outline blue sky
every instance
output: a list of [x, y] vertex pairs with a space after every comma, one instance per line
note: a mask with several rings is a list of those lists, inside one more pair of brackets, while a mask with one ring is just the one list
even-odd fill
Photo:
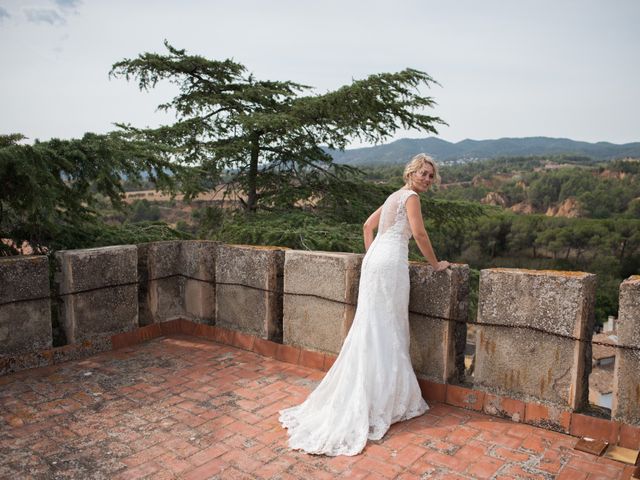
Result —
[[[173, 96], [173, 88], [164, 84], [151, 93], [140, 93], [134, 83], [107, 77], [112, 63], [148, 51], [162, 52], [164, 38], [179, 48], [214, 59], [234, 58], [261, 79], [290, 80], [314, 86], [317, 92], [325, 92], [373, 73], [397, 71], [410, 66], [427, 72], [441, 84], [425, 92], [439, 103], [431, 113], [441, 117], [450, 125], [439, 129], [439, 137], [451, 141], [508, 137], [546, 136], [618, 143], [640, 141], [640, 0], [451, 1], [352, 1], [258, 0], [208, 1], [0, 0], [0, 133], [21, 132], [31, 139], [80, 137], [86, 130], [100, 133], [112, 130], [116, 121], [145, 127], [172, 122], [172, 115], [156, 112], [154, 107]], [[399, 131], [394, 138], [427, 136], [420, 132]]]

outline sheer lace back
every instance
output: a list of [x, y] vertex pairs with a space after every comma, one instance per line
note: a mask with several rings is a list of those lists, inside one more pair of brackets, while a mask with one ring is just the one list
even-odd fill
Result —
[[378, 236], [386, 236], [390, 235], [407, 241], [411, 236], [411, 230], [406, 209], [406, 201], [412, 195], [418, 195], [412, 190], [404, 189], [400, 189], [389, 196], [383, 206], [378, 231]]

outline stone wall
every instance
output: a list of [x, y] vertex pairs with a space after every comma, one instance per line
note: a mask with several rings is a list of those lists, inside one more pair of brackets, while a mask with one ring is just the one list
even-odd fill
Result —
[[89, 340], [95, 342], [101, 339], [108, 343], [105, 348], [110, 348], [110, 335], [131, 330], [138, 326], [137, 248], [132, 245], [126, 245], [79, 250], [60, 251], [55, 253], [56, 265], [55, 283], [60, 300], [59, 318], [68, 343], [73, 344]]
[[411, 342], [410, 348], [413, 366], [419, 376], [439, 383], [460, 382], [464, 375], [464, 350], [466, 342], [466, 324], [468, 313], [469, 269], [468, 265], [455, 265], [442, 272], [436, 272], [425, 263], [410, 262], [410, 279], [411, 285], [409, 311]]
[[18, 257], [0, 258], [0, 358], [6, 356], [40, 351], [52, 347], [52, 333], [50, 304], [49, 269], [47, 258], [42, 255], [32, 257]]
[[[616, 352], [613, 393], [612, 418], [625, 423], [640, 424], [640, 350], [635, 350], [623, 348], [618, 348]], [[635, 275], [621, 283], [619, 302], [619, 314], [617, 326], [618, 343], [622, 346], [640, 348], [640, 275]]]
[[282, 341], [283, 296], [284, 249], [275, 247], [259, 247], [240, 245], [220, 245], [216, 265], [216, 325], [254, 335], [264, 339]]
[[186, 318], [200, 323], [213, 324], [215, 320], [215, 262], [218, 246], [217, 242], [207, 241], [163, 241], [138, 245], [138, 263], [140, 318], [140, 325], [147, 325], [182, 318]]
[[286, 344], [326, 353], [338, 354], [351, 325], [355, 312], [362, 255], [357, 254], [288, 250], [285, 255], [284, 276], [283, 340]]
[[[591, 364], [590, 345], [594, 319], [593, 312], [595, 297], [595, 275], [577, 272], [540, 271], [498, 268], [481, 271], [478, 305], [478, 320], [480, 324], [477, 335], [474, 380], [475, 384], [490, 391], [549, 403], [562, 408], [579, 409], [585, 406], [588, 398], [588, 376]], [[492, 326], [501, 325], [508, 328]]]

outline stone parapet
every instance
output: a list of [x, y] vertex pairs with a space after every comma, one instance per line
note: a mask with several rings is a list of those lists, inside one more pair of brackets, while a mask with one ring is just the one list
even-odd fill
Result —
[[469, 265], [453, 265], [443, 272], [436, 272], [425, 263], [410, 262], [410, 289], [409, 317], [411, 340], [410, 347], [412, 363], [416, 372], [420, 377], [436, 382], [444, 383], [461, 381], [464, 374], [464, 350], [466, 342], [466, 320], [468, 315]]
[[18, 257], [0, 258], [0, 357], [43, 350], [52, 347], [52, 333], [50, 299], [49, 270], [47, 256], [34, 256], [32, 257]]
[[616, 349], [613, 392], [612, 413], [612, 419], [625, 423], [640, 425], [640, 278], [640, 274], [627, 279], [620, 285], [619, 312], [617, 324], [617, 330], [618, 342], [620, 346], [633, 348], [620, 348]]
[[184, 312], [182, 289], [182, 279], [179, 274], [182, 246], [182, 241], [161, 241], [137, 245], [138, 253], [138, 265], [140, 316], [139, 321], [140, 325], [147, 325], [180, 318]]
[[546, 402], [561, 408], [580, 409], [588, 402], [588, 378], [591, 362], [590, 340], [593, 330], [596, 277], [592, 274], [576, 272], [542, 271], [496, 268], [481, 271], [478, 304], [478, 327], [474, 379], [474, 384], [491, 392]]
[[283, 343], [311, 350], [334, 354], [338, 353], [353, 321], [357, 299], [360, 271], [363, 255], [358, 254], [291, 250], [285, 252], [284, 272], [283, 327]]
[[219, 243], [214, 241], [199, 240], [182, 241], [180, 265], [180, 272], [183, 279], [182, 283], [184, 304], [184, 318], [200, 323], [212, 325], [215, 323], [216, 299], [216, 264]]
[[282, 341], [283, 293], [283, 282], [285, 255], [285, 249], [276, 247], [261, 247], [242, 245], [221, 245], [218, 249], [216, 267], [216, 325], [254, 335], [260, 338]]
[[60, 299], [60, 321], [69, 344], [91, 341], [120, 332], [128, 331], [138, 326], [137, 248], [133, 245], [125, 245], [90, 249], [59, 251], [55, 255], [57, 265], [56, 270], [55, 281]]
[[215, 265], [217, 242], [196, 240], [192, 241], [168, 241], [154, 242], [138, 245], [138, 263], [140, 314], [140, 325], [146, 325], [163, 322], [179, 318], [187, 318], [200, 323], [214, 324], [215, 314]]

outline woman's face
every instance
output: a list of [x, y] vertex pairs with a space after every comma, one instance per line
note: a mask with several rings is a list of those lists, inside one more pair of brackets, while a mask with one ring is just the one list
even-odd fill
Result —
[[426, 163], [417, 171], [412, 175], [412, 186], [415, 191], [419, 192], [423, 192], [427, 190], [431, 185], [434, 179], [434, 167], [430, 164]]

